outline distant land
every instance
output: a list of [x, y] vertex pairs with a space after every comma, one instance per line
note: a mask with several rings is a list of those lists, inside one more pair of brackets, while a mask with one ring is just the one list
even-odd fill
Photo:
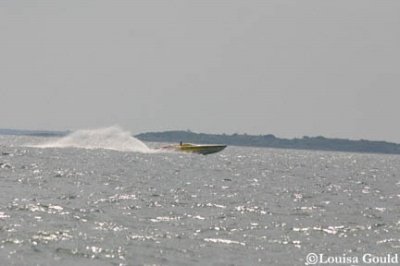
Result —
[[236, 134], [231, 135], [221, 134], [212, 134], [196, 133], [189, 131], [166, 131], [164, 132], [153, 132], [138, 134], [135, 137], [143, 141], [158, 142], [173, 142], [177, 143], [181, 141], [185, 142], [215, 144], [223, 144], [237, 146], [262, 147], [285, 149], [318, 150], [325, 151], [335, 151], [348, 152], [369, 153], [400, 154], [400, 144], [393, 143], [382, 141], [354, 140], [345, 139], [327, 138], [321, 136], [315, 137], [308, 137], [289, 139], [278, 138], [271, 134], [265, 135], [258, 135]]
[[[368, 153], [400, 154], [400, 144], [392, 143], [384, 141], [354, 140], [345, 139], [327, 138], [321, 136], [315, 137], [307, 137], [290, 139], [278, 138], [271, 134], [265, 135], [258, 135], [236, 134], [229, 135], [225, 134], [213, 134], [197, 133], [189, 131], [166, 131], [162, 132], [150, 132], [138, 134], [135, 137], [142, 141], [155, 142], [168, 142], [179, 143], [179, 141], [203, 144], [224, 144], [234, 146], [263, 147], [269, 148], [290, 149], [310, 150], [333, 151], [349, 152]], [[71, 131], [26, 130], [0, 129], [0, 135], [32, 136], [45, 137], [60, 137], [68, 135]]]
[[59, 137], [68, 135], [71, 131], [57, 131], [37, 130], [24, 130], [6, 129], [0, 129], [0, 135], [6, 135], [25, 136], [29, 136], [48, 137]]

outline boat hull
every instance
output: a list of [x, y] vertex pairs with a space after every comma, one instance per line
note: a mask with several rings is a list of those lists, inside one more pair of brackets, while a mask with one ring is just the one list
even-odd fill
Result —
[[181, 152], [193, 153], [205, 155], [216, 153], [221, 151], [227, 147], [226, 145], [206, 145], [186, 144], [183, 144], [179, 145], [172, 145], [164, 147], [162, 148], [165, 149]]

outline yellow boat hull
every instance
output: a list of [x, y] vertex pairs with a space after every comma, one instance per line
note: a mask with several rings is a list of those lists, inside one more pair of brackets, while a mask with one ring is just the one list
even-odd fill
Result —
[[200, 145], [187, 143], [183, 143], [185, 144], [171, 145], [162, 148], [165, 149], [172, 150], [181, 152], [194, 153], [201, 154], [205, 155], [215, 153], [221, 151], [226, 148], [226, 145]]

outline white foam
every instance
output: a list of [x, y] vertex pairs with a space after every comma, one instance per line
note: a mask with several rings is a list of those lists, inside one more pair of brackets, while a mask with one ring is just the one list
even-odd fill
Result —
[[149, 148], [141, 141], [133, 137], [130, 132], [122, 130], [121, 128], [117, 126], [97, 129], [78, 130], [62, 138], [35, 145], [31, 145], [32, 147], [43, 148], [65, 148], [70, 147], [88, 149], [104, 149], [128, 152], [134, 152], [151, 153], [156, 151]]
[[224, 239], [208, 238], [205, 238], [204, 241], [209, 242], [215, 243], [232, 244], [236, 244], [244, 246], [247, 245], [243, 242], [236, 241], [232, 240]]

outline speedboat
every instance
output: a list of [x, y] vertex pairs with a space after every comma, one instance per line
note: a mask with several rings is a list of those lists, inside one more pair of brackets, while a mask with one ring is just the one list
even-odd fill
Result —
[[221, 151], [227, 147], [227, 145], [221, 145], [211, 144], [207, 145], [201, 144], [181, 143], [179, 144], [165, 146], [161, 148], [163, 149], [182, 152], [195, 153], [205, 155], [215, 153]]

